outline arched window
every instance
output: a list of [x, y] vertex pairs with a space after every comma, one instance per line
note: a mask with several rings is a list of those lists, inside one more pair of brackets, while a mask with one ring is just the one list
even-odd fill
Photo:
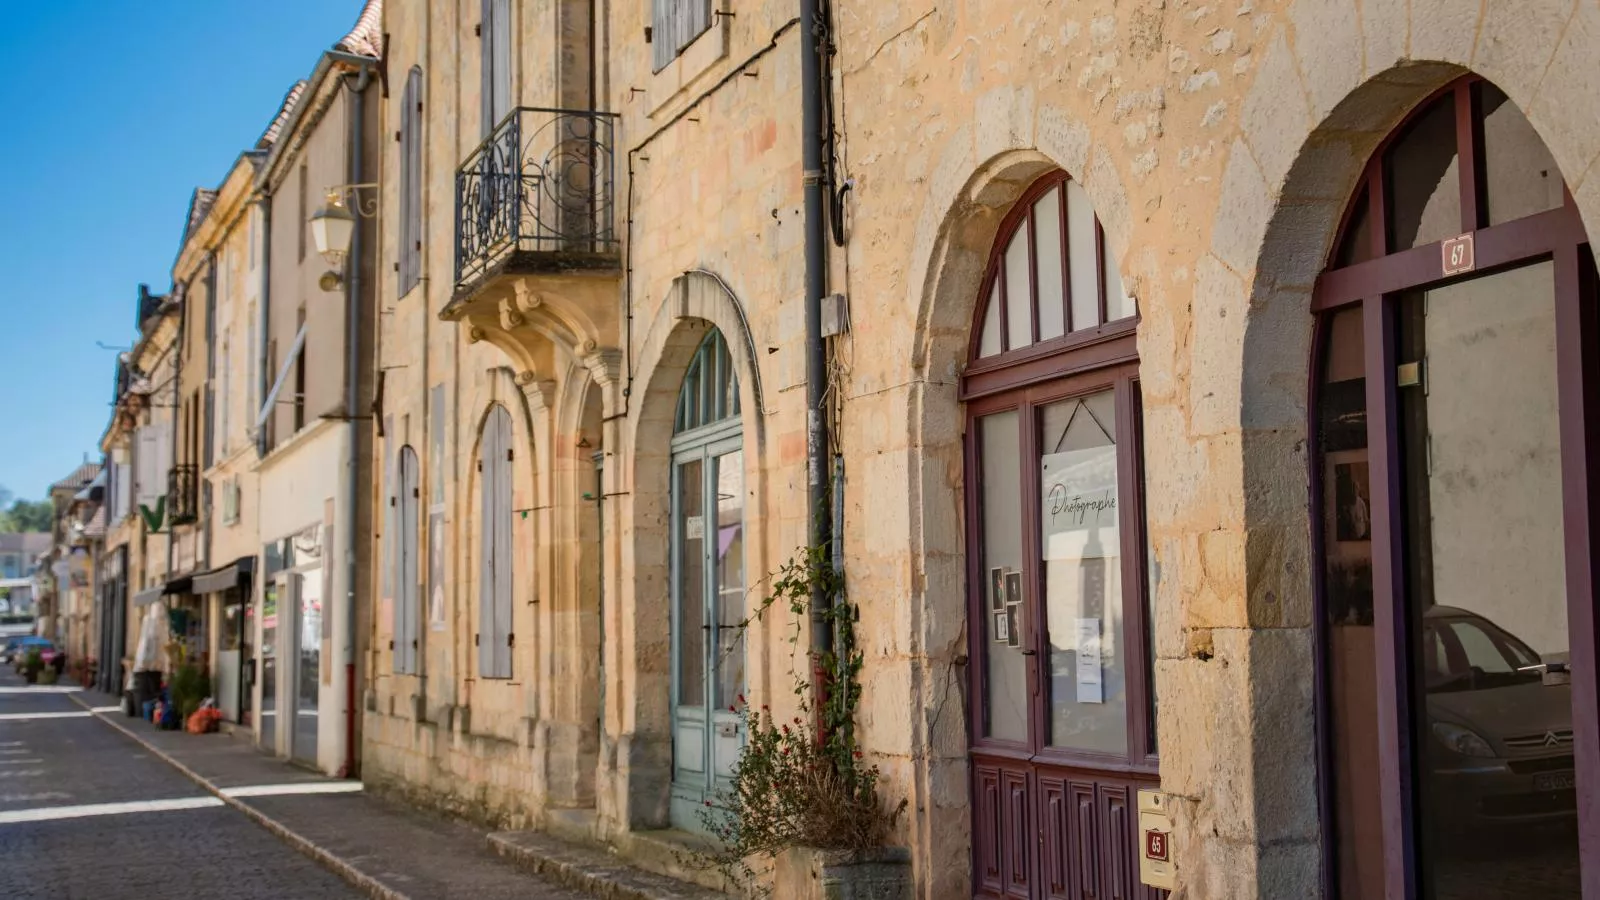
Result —
[[672, 445], [671, 518], [674, 761], [671, 818], [675, 827], [702, 830], [700, 811], [716, 791], [726, 787], [742, 744], [737, 715], [730, 711], [745, 683], [745, 651], [741, 626], [745, 615], [744, 526], [744, 467], [738, 379], [722, 334], [714, 328], [702, 341], [688, 369], [679, 392]]
[[1552, 157], [1521, 112], [1492, 84], [1466, 77], [1423, 102], [1375, 153], [1351, 202], [1331, 260], [1314, 289], [1319, 332], [1313, 386], [1313, 526], [1322, 566], [1318, 597], [1326, 687], [1326, 777], [1333, 841], [1329, 876], [1338, 897], [1579, 897], [1593, 847], [1580, 854], [1577, 775], [1600, 771], [1592, 691], [1580, 710], [1569, 664], [1583, 659], [1593, 680], [1593, 621], [1588, 510], [1582, 487], [1591, 477], [1583, 404], [1594, 389], [1593, 267], [1582, 225]]
[[485, 678], [512, 678], [513, 618], [513, 592], [512, 511], [514, 448], [511, 416], [504, 407], [497, 404], [490, 408], [482, 433], [478, 462], [480, 494], [480, 587], [479, 624], [477, 641], [480, 675]]
[[422, 168], [423, 142], [423, 80], [421, 67], [413, 67], [408, 74], [401, 102], [399, 161], [399, 296], [403, 297], [420, 281], [423, 237]]
[[1024, 193], [1001, 226], [982, 285], [963, 390], [967, 415], [968, 594], [971, 648], [975, 893], [987, 897], [1116, 896], [1121, 873], [1134, 871], [1136, 789], [1156, 783], [1142, 496], [1141, 420], [1134, 304], [1124, 293], [1086, 194], [1060, 172], [1044, 176]]
[[399, 452], [397, 493], [389, 500], [394, 509], [398, 532], [393, 560], [395, 571], [394, 643], [393, 652], [394, 671], [398, 674], [414, 674], [418, 672], [418, 655], [420, 640], [418, 584], [418, 551], [419, 470], [417, 455], [410, 446], [404, 446]]

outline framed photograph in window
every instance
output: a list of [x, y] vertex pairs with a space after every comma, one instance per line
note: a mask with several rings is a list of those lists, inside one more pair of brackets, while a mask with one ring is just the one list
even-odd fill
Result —
[[996, 643], [1009, 645], [1012, 641], [1010, 623], [1010, 617], [1007, 611], [992, 613], [993, 625], [993, 639]]
[[1006, 604], [1006, 592], [1005, 578], [1006, 572], [1003, 567], [990, 568], [989, 579], [990, 612], [1004, 612]]

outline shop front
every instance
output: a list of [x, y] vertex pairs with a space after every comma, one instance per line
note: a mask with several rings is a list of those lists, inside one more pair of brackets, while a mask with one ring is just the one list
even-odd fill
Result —
[[202, 598], [211, 626], [208, 632], [211, 648], [210, 680], [216, 705], [224, 720], [248, 725], [250, 684], [249, 653], [252, 620], [250, 603], [255, 565], [255, 557], [244, 557], [217, 569], [194, 576], [191, 591]]
[[317, 766], [323, 688], [330, 680], [322, 657], [327, 625], [323, 614], [329, 570], [325, 563], [325, 529], [320, 523], [264, 546], [258, 665], [261, 697], [258, 742], [262, 748], [313, 766]]

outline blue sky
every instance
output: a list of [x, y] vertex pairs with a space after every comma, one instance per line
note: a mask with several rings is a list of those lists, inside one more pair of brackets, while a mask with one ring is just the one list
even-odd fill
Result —
[[108, 419], [116, 354], [95, 345], [128, 346], [135, 337], [134, 306], [139, 282], [166, 291], [190, 196], [196, 186], [216, 187], [241, 152], [257, 140], [290, 84], [311, 72], [319, 54], [347, 33], [361, 11], [361, 0], [159, 0], [53, 0], [9, 9], [0, 37], [0, 201], [0, 277], [4, 327], [0, 331], [0, 484], [24, 498], [41, 498], [50, 483], [68, 474], [88, 453], [99, 459], [98, 442]]

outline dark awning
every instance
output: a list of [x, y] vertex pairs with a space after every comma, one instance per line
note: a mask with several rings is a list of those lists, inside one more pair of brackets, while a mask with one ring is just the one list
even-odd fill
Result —
[[247, 585], [251, 579], [254, 567], [254, 557], [243, 557], [223, 567], [193, 576], [189, 592], [197, 595], [215, 593]]
[[191, 593], [190, 587], [192, 582], [191, 576], [185, 575], [169, 580], [164, 587], [162, 593], [166, 595], [178, 595]]
[[143, 606], [148, 605], [159, 600], [165, 592], [165, 585], [163, 584], [139, 592], [134, 595], [134, 602], [135, 606]]

